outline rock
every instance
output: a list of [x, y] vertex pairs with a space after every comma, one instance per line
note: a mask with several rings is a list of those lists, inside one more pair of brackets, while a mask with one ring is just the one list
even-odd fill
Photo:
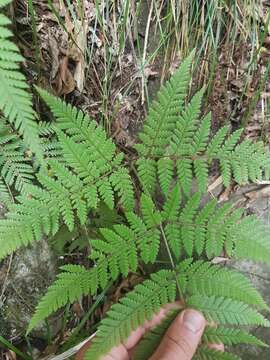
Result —
[[[270, 267], [265, 265], [256, 263], [249, 261], [230, 261], [229, 266], [243, 273], [247, 277], [248, 277], [261, 294], [268, 305], [270, 306]], [[261, 348], [253, 346], [240, 345], [233, 350], [234, 353], [244, 360], [256, 359], [265, 360], [270, 360], [270, 348]], [[248, 209], [253, 213], [254, 213], [266, 223], [269, 224], [269, 198], [263, 196], [251, 201], [247, 204]], [[270, 345], [270, 328], [256, 327], [251, 330], [252, 333], [267, 344]], [[270, 320], [270, 314], [268, 313], [263, 314]]]
[[[0, 272], [4, 273], [6, 276], [0, 276], [0, 288], [2, 288], [4, 282], [3, 278], [6, 278], [6, 286], [4, 294], [2, 298], [2, 305], [0, 302], [0, 317], [4, 318], [5, 329], [2, 329], [6, 336], [13, 339], [24, 335], [28, 324], [34, 312], [35, 307], [43, 294], [45, 293], [47, 288], [52, 282], [56, 276], [57, 264], [57, 260], [47, 243], [48, 242], [44, 239], [27, 248], [24, 248], [16, 252], [10, 265], [10, 270], [7, 275], [7, 259], [5, 264], [0, 268]], [[52, 335], [56, 333], [59, 329], [59, 321], [54, 317], [50, 322]], [[47, 331], [44, 325], [33, 331], [33, 336], [44, 337]]]

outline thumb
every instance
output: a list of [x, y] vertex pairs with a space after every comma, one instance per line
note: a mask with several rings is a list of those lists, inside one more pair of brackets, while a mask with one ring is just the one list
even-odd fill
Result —
[[177, 316], [167, 331], [163, 339], [158, 348], [150, 360], [191, 360], [196, 351], [197, 347], [199, 343], [205, 327], [206, 321], [201, 313], [195, 310], [187, 309]]

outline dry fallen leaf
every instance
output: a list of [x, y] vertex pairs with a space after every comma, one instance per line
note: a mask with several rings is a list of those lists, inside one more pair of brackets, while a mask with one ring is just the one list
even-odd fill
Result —
[[69, 58], [66, 55], [60, 62], [59, 67], [59, 71], [56, 77], [55, 82], [55, 88], [57, 96], [66, 95], [72, 92], [75, 88], [75, 81], [71, 72], [68, 67]]
[[6, 360], [17, 360], [17, 358], [16, 353], [11, 350], [8, 350], [5, 354], [5, 356]]
[[49, 30], [49, 45], [51, 56], [51, 72], [50, 76], [52, 80], [55, 79], [56, 76], [59, 69], [59, 46], [55, 38], [51, 33]]
[[[75, 51], [76, 56], [74, 56], [74, 60], [76, 63], [76, 65], [74, 73], [74, 79], [76, 83], [77, 87], [80, 92], [82, 92], [84, 88], [85, 78], [85, 55], [87, 44], [87, 24], [78, 20], [75, 25], [76, 32], [75, 33], [75, 41], [76, 45], [74, 44], [73, 48]], [[75, 45], [77, 47], [74, 49]]]

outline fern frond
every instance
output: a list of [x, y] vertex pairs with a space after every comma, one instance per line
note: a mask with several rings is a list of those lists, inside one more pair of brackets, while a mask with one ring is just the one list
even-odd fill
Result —
[[211, 322], [212, 321], [219, 324], [240, 325], [257, 325], [261, 326], [270, 327], [270, 322], [259, 313], [255, 310], [251, 308], [245, 303], [227, 298], [214, 296], [208, 297], [200, 295], [194, 295], [189, 298], [187, 302], [189, 306], [199, 309], [202, 311], [207, 320]]
[[[1, 40], [0, 45], [0, 80], [1, 84], [0, 91], [0, 108], [6, 118], [23, 136], [26, 144], [36, 155], [40, 162], [43, 157], [38, 132], [38, 127], [36, 121], [36, 116], [32, 106], [32, 98], [29, 92], [29, 88], [26, 79], [22, 73], [18, 71], [19, 63], [23, 61], [23, 57], [21, 56], [17, 47], [10, 39], [12, 37], [12, 33], [8, 30], [7, 26], [11, 23], [7, 17], [0, 13], [0, 36]], [[1, 8], [10, 3], [11, 2], [2, 0]]]
[[101, 321], [97, 334], [93, 340], [91, 347], [86, 354], [86, 359], [93, 360], [97, 359], [108, 351], [114, 346], [125, 340], [130, 335], [131, 331], [144, 324], [146, 320], [150, 320], [154, 314], [159, 311], [160, 307], [166, 303], [175, 300], [176, 292], [176, 286], [173, 273], [174, 272], [163, 270], [156, 273], [152, 274], [150, 279], [145, 281], [141, 284], [136, 286], [133, 291], [132, 291], [122, 298], [118, 304], [113, 305], [107, 314], [107, 317]]
[[194, 357], [194, 360], [241, 360], [239, 357], [233, 354], [212, 349], [205, 346], [200, 346], [197, 351]]
[[268, 347], [268, 345], [263, 342], [245, 331], [238, 329], [231, 328], [227, 328], [221, 326], [217, 327], [208, 327], [206, 328], [203, 336], [202, 341], [207, 344], [222, 344], [230, 346], [240, 344], [248, 344], [256, 346]]

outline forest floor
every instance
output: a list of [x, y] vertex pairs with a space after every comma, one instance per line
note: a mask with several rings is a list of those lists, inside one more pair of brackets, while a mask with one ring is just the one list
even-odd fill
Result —
[[[11, 11], [13, 18], [17, 42], [25, 59], [24, 70], [31, 85], [38, 84], [80, 108], [105, 126], [110, 137], [127, 153], [143, 123], [150, 102], [161, 85], [175, 70], [184, 56], [177, 49], [160, 46], [159, 19], [153, 9], [153, 1], [140, 1], [141, 7], [139, 16], [133, 1], [128, 2], [128, 11], [121, 1], [115, 1], [109, 6], [107, 2], [83, 1], [41, 0], [34, 2], [18, 0]], [[68, 245], [59, 238], [53, 252], [45, 244], [39, 249], [21, 253], [20, 262], [15, 255], [0, 265], [0, 305], [12, 306], [13, 317], [4, 318], [6, 336], [22, 349], [30, 348], [36, 359], [41, 359], [56, 353], [63, 352], [74, 343], [78, 343], [94, 331], [97, 323], [110, 306], [143, 278], [140, 274], [132, 275], [127, 279], [111, 287], [97, 299], [89, 298], [74, 304], [70, 313], [65, 309], [52, 320], [53, 327], [50, 331], [42, 329], [27, 341], [22, 334], [37, 301], [55, 276], [58, 266], [66, 262], [81, 263], [86, 258], [80, 244], [85, 240], [73, 238]], [[244, 137], [263, 141], [268, 146], [270, 142], [270, 77], [270, 29], [268, 19], [269, 1], [259, 1], [257, 24], [263, 34], [255, 48], [247, 35], [245, 39], [238, 36], [234, 43], [227, 42], [225, 33], [218, 47], [215, 64], [211, 64], [211, 54], [204, 54], [194, 74], [191, 93], [200, 86], [206, 85], [205, 111], [212, 110], [212, 131], [227, 123], [234, 129], [244, 127]], [[208, 186], [209, 194], [218, 198], [220, 202], [229, 200], [236, 201], [269, 222], [270, 183], [263, 183], [240, 189], [234, 184], [226, 191], [222, 186], [219, 176], [213, 173]], [[270, 300], [269, 286], [270, 272], [263, 268], [253, 267], [246, 263], [229, 264], [238, 267], [247, 273], [266, 296], [266, 300]], [[257, 354], [254, 350], [240, 349], [244, 359], [258, 358], [269, 359], [270, 351], [266, 349]], [[12, 360], [19, 359], [13, 351], [0, 348], [0, 359]], [[46, 118], [46, 111], [36, 98], [36, 110]], [[162, 2], [157, 2], [162, 13]], [[77, 335], [70, 336], [75, 328]], [[34, 14], [32, 8], [30, 4], [34, 4]], [[220, 263], [225, 259], [217, 259]], [[265, 339], [268, 334], [262, 334]]]

